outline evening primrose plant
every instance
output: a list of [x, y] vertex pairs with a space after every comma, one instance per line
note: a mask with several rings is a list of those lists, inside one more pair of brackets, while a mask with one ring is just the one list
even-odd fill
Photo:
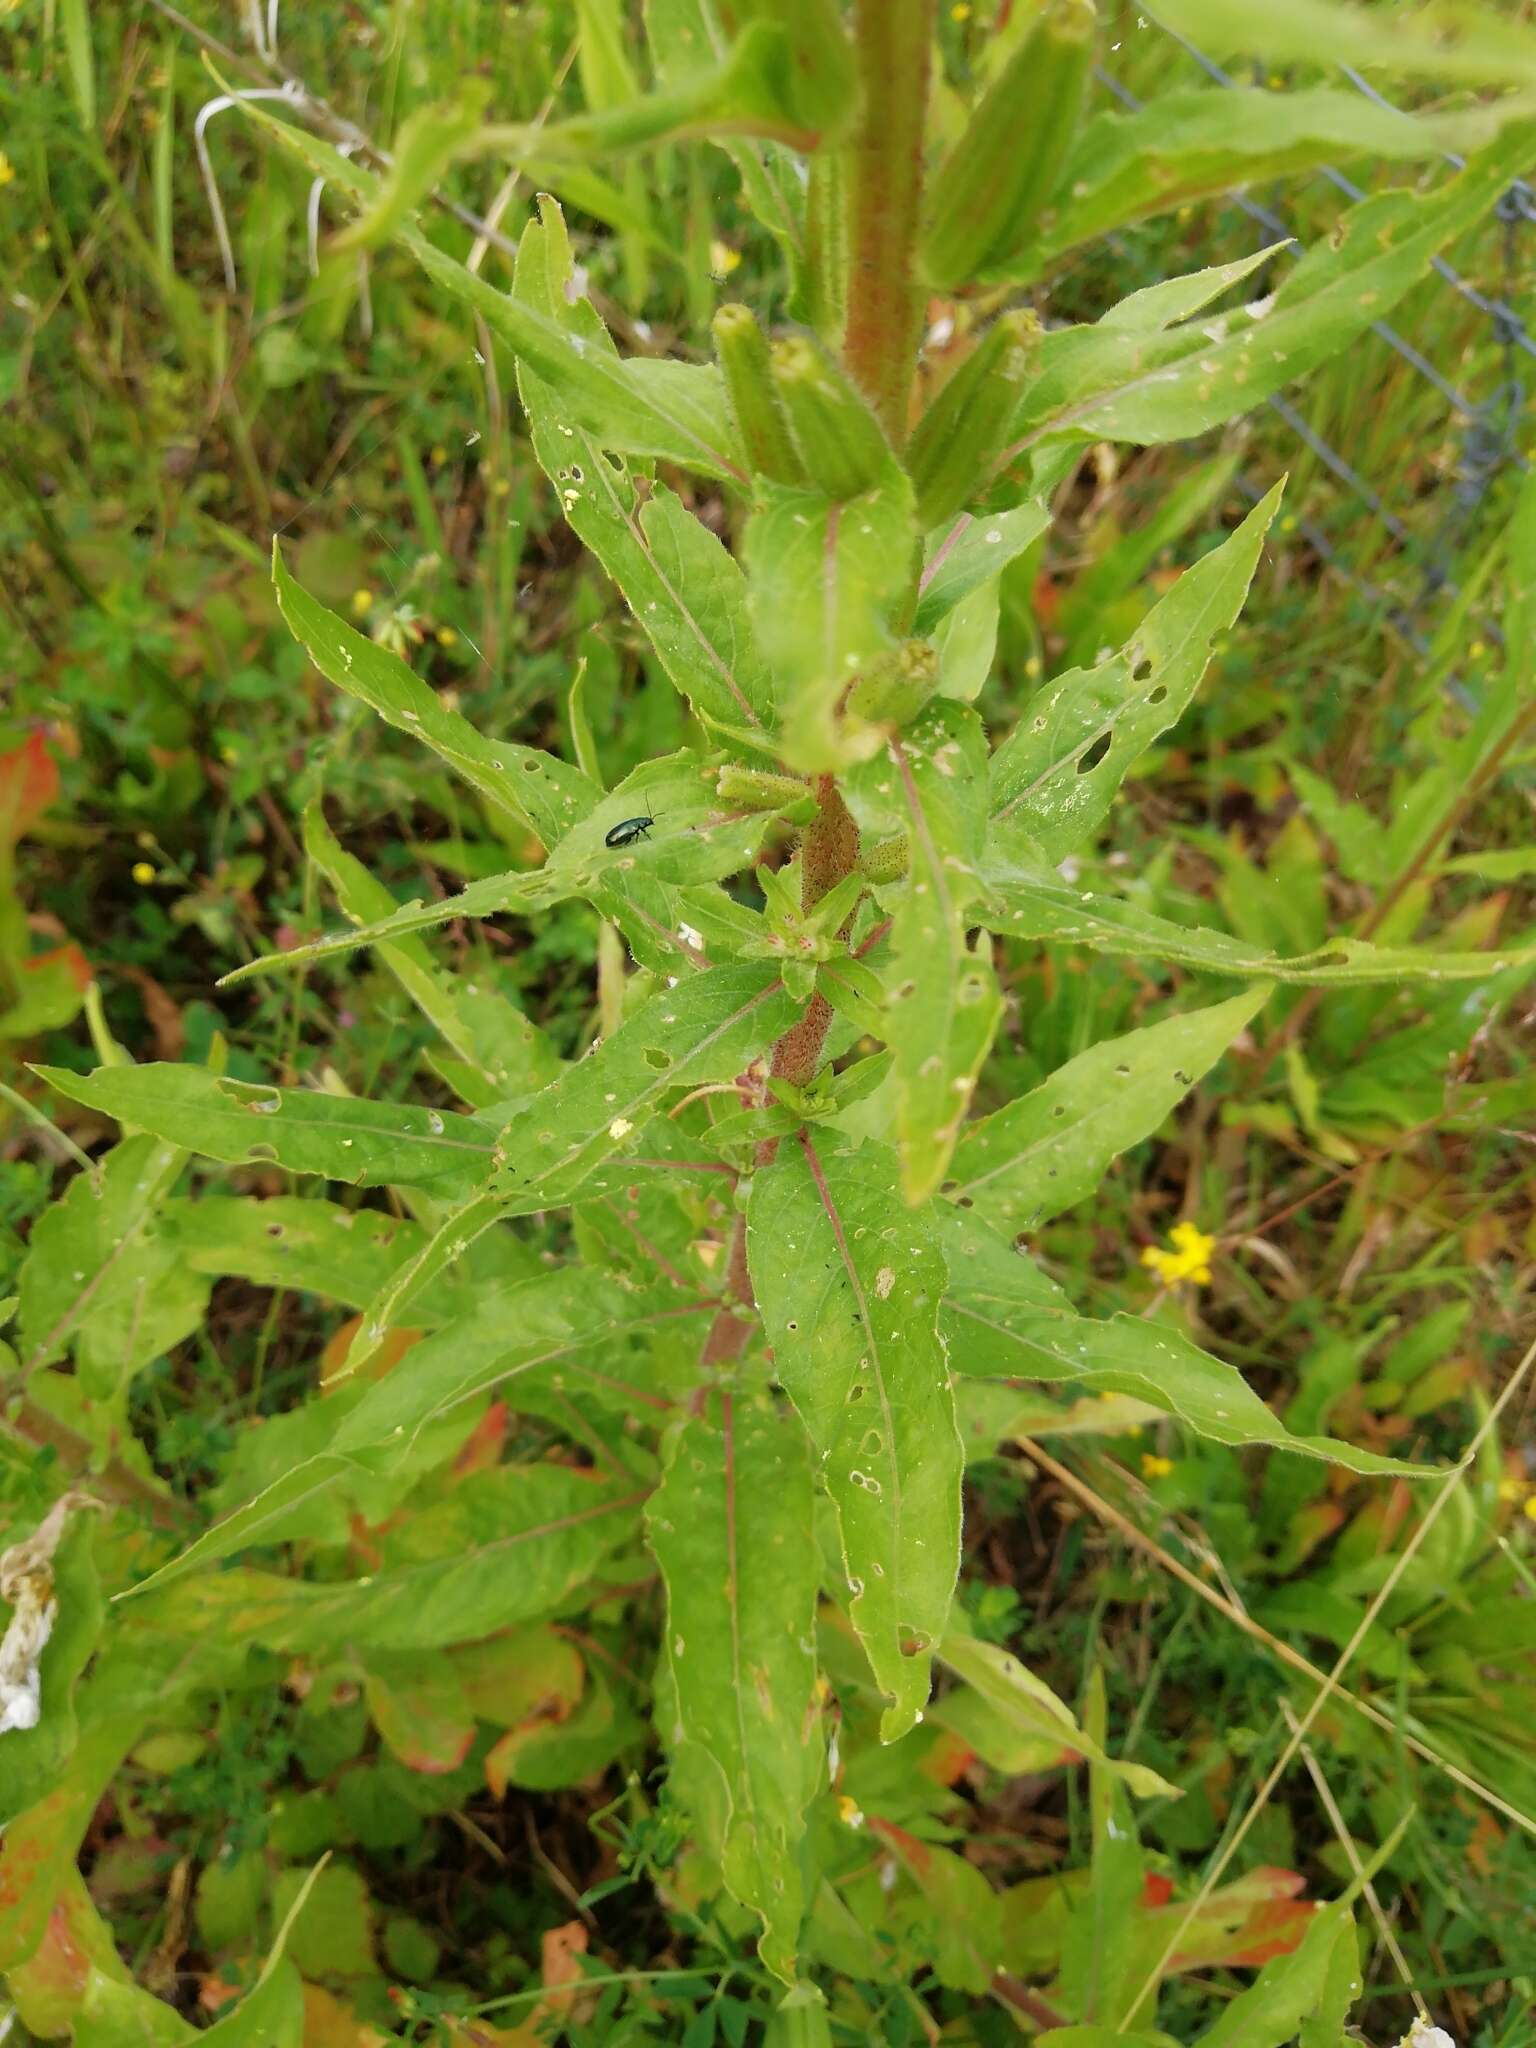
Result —
[[[212, 2036], [295, 2044], [325, 1948], [299, 1910], [316, 1847], [408, 1842], [472, 1793], [571, 1787], [659, 1747], [665, 1790], [631, 1777], [621, 1861], [740, 1982], [743, 2017], [777, 2042], [886, 2039], [887, 2016], [994, 2003], [1037, 2026], [1154, 2027], [1161, 1985], [1194, 1954], [1249, 1961], [1249, 1895], [1168, 1902], [1139, 1849], [1133, 1806], [1176, 1789], [1109, 1743], [1101, 1687], [1075, 1713], [956, 1604], [965, 1464], [996, 1449], [1008, 1403], [1040, 1384], [1209, 1439], [1380, 1475], [1427, 1471], [1286, 1424], [1173, 1316], [1098, 1318], [1029, 1254], [1030, 1234], [1078, 1202], [1289, 992], [1488, 980], [1536, 958], [1351, 937], [1288, 955], [1070, 877], [1106, 839], [1120, 785], [1187, 709], [1264, 556], [1278, 485], [1160, 595], [1130, 637], [983, 719], [1005, 573], [1038, 546], [1085, 448], [1180, 442], [1222, 426], [1355, 340], [1531, 166], [1536, 35], [1469, 14], [1452, 44], [1344, 8], [1310, 7], [1344, 55], [1497, 90], [1465, 111], [1412, 118], [1329, 90], [1177, 94], [1139, 114], [1085, 115], [1097, 26], [1088, 0], [1014, 7], [964, 79], [944, 75], [933, 9], [917, 0], [650, 0], [651, 90], [536, 130], [488, 123], [480, 95], [411, 118], [382, 171], [260, 100], [243, 109], [349, 211], [322, 282], [394, 243], [514, 376], [533, 448], [569, 527], [616, 587], [687, 712], [687, 742], [608, 783], [574, 662], [565, 753], [481, 733], [407, 665], [411, 639], [329, 611], [273, 548], [276, 603], [317, 670], [456, 776], [510, 859], [448, 900], [400, 904], [311, 808], [303, 843], [347, 925], [241, 971], [276, 976], [368, 946], [437, 1033], [429, 1101], [374, 1100], [172, 1063], [45, 1074], [61, 1094], [123, 1130], [37, 1225], [20, 1282], [13, 1358], [22, 1423], [56, 1449], [60, 1510], [16, 1567], [57, 1618], [36, 1656], [37, 1723], [0, 1735], [0, 1959], [17, 2005], [91, 2040], [191, 2038], [191, 2028], [126, 1976], [74, 1864], [88, 1820], [130, 1751], [213, 1696], [251, 1702], [301, 1672], [300, 1748], [327, 1815], [274, 1814], [268, 1847], [201, 1873], [196, 1906], [211, 1955], [271, 1957]], [[584, 288], [564, 209], [598, 193], [600, 166], [662, 144], [720, 150], [781, 266], [753, 303], [721, 303], [690, 351], [624, 353]], [[219, 1276], [323, 1298], [350, 1311], [302, 1403], [238, 1437], [200, 1524], [152, 1471], [129, 1425], [135, 1379], [199, 1327]], [[1429, 160], [1451, 147], [1467, 162], [1431, 189], [1377, 192], [1300, 261], [1272, 250], [1152, 284], [1080, 326], [1050, 320], [1052, 269], [1087, 243], [1226, 187], [1350, 155]], [[1090, 1045], [990, 1115], [972, 1109], [1006, 1014], [1000, 967], [1049, 942], [1125, 959], [1176, 1000], [1158, 1021]], [[1006, 1773], [1088, 1766], [1094, 1861], [1068, 1885], [1004, 1896], [944, 1839], [959, 1752]], [[600, 921], [592, 1040], [572, 1059], [491, 987], [450, 971], [426, 934], [463, 918], [531, 930], [574, 903]], [[1358, 1985], [1351, 1895], [1317, 1911], [1212, 2028], [1222, 2047], [1338, 2028]], [[458, 161], [530, 164], [542, 185], [504, 284], [465, 263], [426, 200]], [[1189, 1221], [1144, 1260], [1165, 1288], [1206, 1283], [1217, 1239]], [[1530, 681], [1527, 646], [1512, 636], [1508, 679], [1479, 716], [1480, 759], [1496, 759]], [[1266, 54], [1291, 28], [1202, 0], [1199, 27]], [[356, 1872], [320, 1871], [309, 1911], [353, 1928]], [[389, 1966], [359, 1935], [358, 2010]], [[52, 1926], [88, 1961], [57, 1993]], [[1517, 558], [1535, 560], [1536, 499], [1517, 518]], [[934, 309], [961, 344], [924, 356]], [[1030, 1391], [1037, 1434], [1060, 1408]]]

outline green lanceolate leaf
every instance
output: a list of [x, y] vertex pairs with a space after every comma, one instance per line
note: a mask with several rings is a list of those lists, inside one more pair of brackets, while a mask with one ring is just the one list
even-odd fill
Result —
[[605, 1557], [636, 1533], [643, 1491], [608, 1484], [574, 1467], [542, 1464], [497, 1466], [461, 1477], [451, 1493], [379, 1534], [379, 1567], [366, 1577], [319, 1584], [241, 1568], [191, 1579], [146, 1596], [145, 1610], [162, 1629], [219, 1629], [228, 1641], [248, 1641], [291, 1652], [328, 1648], [341, 1639], [363, 1648], [426, 1649], [481, 1638], [516, 1622], [549, 1614], [590, 1581]]
[[[91, 1170], [77, 1175], [61, 1198], [35, 1223], [19, 1281], [19, 1355], [28, 1374], [73, 1350], [79, 1377], [94, 1399], [109, 1399], [141, 1368], [198, 1328], [208, 1300], [208, 1282], [183, 1267], [173, 1243], [159, 1228], [160, 1205], [187, 1157], [180, 1145], [138, 1135], [125, 1140]], [[119, 1067], [102, 1072], [130, 1077], [140, 1070]]]
[[771, 965], [750, 964], [710, 969], [653, 995], [622, 1027], [513, 1117], [501, 1135], [492, 1190], [512, 1214], [563, 1205], [601, 1169], [619, 1161], [627, 1173], [636, 1154], [645, 1156], [645, 1143], [628, 1144], [668, 1094], [708, 1082], [733, 1080], [793, 1023], [798, 1012]]
[[1536, 31], [1490, 7], [1465, 4], [1429, 10], [1417, 17], [1382, 17], [1372, 8], [1340, 4], [1340, 0], [1292, 0], [1284, 9], [1260, 10], [1231, 5], [1231, 0], [1171, 0], [1159, 10], [1165, 22], [1216, 53], [1245, 52], [1281, 61], [1314, 59], [1325, 49], [1333, 62], [1381, 67], [1390, 73], [1489, 86], [1536, 84]]
[[1510, 128], [1443, 188], [1430, 196], [1404, 191], [1374, 195], [1346, 213], [1327, 240], [1314, 245], [1270, 297], [1230, 313], [1148, 336], [1110, 317], [1094, 328], [1062, 331], [1045, 338], [1039, 371], [1007, 433], [992, 473], [1001, 475], [1033, 447], [1053, 438], [1120, 440], [1147, 446], [1188, 438], [1243, 413], [1342, 349], [1384, 315], [1417, 282], [1435, 253], [1486, 215], [1508, 184], [1530, 162], [1533, 127], [1525, 121]]
[[1382, 160], [1432, 159], [1448, 151], [1465, 154], [1486, 145], [1519, 109], [1496, 104], [1443, 115], [1413, 116], [1350, 91], [1321, 87], [1284, 91], [1209, 88], [1162, 94], [1140, 111], [1102, 113], [1081, 132], [1068, 157], [1055, 200], [1026, 246], [988, 273], [1015, 282], [1029, 280], [1068, 250], [1136, 221], [1239, 187], [1257, 184], [1363, 155]]
[[853, 1621], [888, 1706], [881, 1725], [884, 1740], [894, 1740], [913, 1725], [929, 1695], [929, 1656], [944, 1627], [957, 1569], [962, 1453], [937, 1313], [945, 1267], [924, 1218], [905, 1208], [897, 1188], [895, 1154], [871, 1143], [854, 1152], [825, 1148], [805, 1132], [754, 1178], [748, 1212], [748, 1261], [779, 1378], [807, 1428], [838, 1518]]
[[461, 1414], [467, 1429], [478, 1398], [500, 1387], [515, 1408], [523, 1384], [662, 1417], [670, 1402], [651, 1385], [642, 1347], [649, 1338], [677, 1328], [701, 1328], [716, 1306], [714, 1300], [680, 1301], [671, 1290], [635, 1290], [572, 1266], [510, 1284], [480, 1286], [470, 1307], [411, 1347], [408, 1367], [368, 1385], [359, 1400], [338, 1410], [330, 1443], [223, 1518], [134, 1593], [217, 1563], [245, 1549], [282, 1540], [298, 1527], [305, 1509], [350, 1472], [388, 1473], [410, 1460], [416, 1441], [429, 1426]]
[[1214, 1006], [1170, 1018], [1091, 1047], [1054, 1072], [1043, 1084], [962, 1132], [951, 1168], [951, 1194], [997, 1228], [1015, 1234], [1032, 1229], [1093, 1193], [1114, 1157], [1154, 1133], [1183, 1096], [1204, 1075], [1261, 1008], [1271, 990], [1264, 985]]
[[669, 1445], [665, 1476], [648, 1509], [649, 1536], [668, 1588], [664, 1653], [677, 1720], [668, 1741], [675, 1785], [733, 1895], [761, 1916], [760, 1950], [766, 1965], [787, 1982], [794, 1982], [804, 1898], [798, 1858], [807, 1807], [821, 1773], [820, 1743], [814, 1739], [815, 1607], [820, 1562], [813, 1533], [813, 1480], [805, 1431], [763, 1393], [720, 1389], [706, 1394], [702, 1410], [683, 1419]]
[[274, 543], [273, 579], [284, 620], [326, 679], [376, 710], [388, 723], [425, 744], [498, 811], [524, 822], [548, 847], [591, 810], [601, 794], [579, 770], [547, 754], [507, 741], [489, 741], [453, 710], [397, 656], [354, 629], [311, 597], [289, 574]]
[[221, 978], [217, 986], [226, 987], [266, 974], [284, 971], [373, 945], [392, 947], [424, 930], [461, 919], [484, 920], [510, 913], [526, 914], [559, 900], [561, 893], [549, 883], [542, 868], [494, 875], [475, 881], [457, 895], [430, 902], [414, 900], [381, 915], [284, 950], [249, 961]]
[[1285, 958], [1224, 932], [1181, 926], [1109, 892], [1080, 889], [1049, 869], [988, 862], [983, 872], [988, 890], [975, 915], [999, 935], [1074, 945], [1120, 957], [1162, 960], [1202, 972], [1243, 979], [1329, 986], [1484, 980], [1514, 966], [1536, 962], [1536, 942], [1489, 953], [1375, 945], [1343, 936], [1309, 954]]
[[1040, 692], [992, 758], [992, 829], [995, 842], [1023, 832], [1053, 863], [1085, 842], [1105, 819], [1120, 784], [1143, 751], [1183, 714], [1203, 676], [1216, 635], [1234, 623], [1243, 603], [1283, 486], [1276, 485], [1227, 540], [1180, 576], [1167, 596], [1151, 609], [1128, 646], [1095, 668], [1068, 671]]
[[860, 674], [895, 645], [894, 623], [905, 604], [912, 577], [916, 534], [910, 485], [892, 462], [886, 482], [841, 504], [816, 492], [763, 483], [758, 506], [747, 526], [743, 547], [756, 635], [775, 676], [786, 760], [807, 772], [825, 772], [878, 751], [879, 730], [838, 723], [837, 712], [845, 692]]
[[[1148, 1767], [1112, 1760], [1093, 1736], [1081, 1728], [1070, 1710], [1047, 1685], [1004, 1648], [952, 1629], [944, 1636], [938, 1651], [939, 1660], [974, 1690], [1017, 1736], [1057, 1744], [1112, 1774], [1141, 1797], [1178, 1796], [1176, 1789]], [[954, 1725], [953, 1718], [946, 1714], [946, 1725]]]
[[940, 1321], [954, 1371], [989, 1377], [1061, 1382], [1134, 1397], [1173, 1416], [1200, 1435], [1219, 1443], [1267, 1445], [1330, 1460], [1356, 1472], [1435, 1478], [1435, 1470], [1384, 1457], [1323, 1437], [1293, 1436], [1238, 1373], [1169, 1327], [1127, 1314], [1100, 1321], [1040, 1305], [1038, 1277], [1007, 1241], [970, 1216], [965, 1218], [966, 1255], [950, 1255], [950, 1281]]
[[374, 249], [386, 242], [426, 199], [455, 160], [468, 151], [482, 125], [489, 93], [489, 81], [467, 79], [459, 98], [417, 107], [404, 121], [391, 146], [391, 161], [373, 202], [334, 239], [338, 250]]
[[984, 732], [975, 714], [954, 703], [935, 700], [890, 748], [908, 822], [909, 870], [906, 885], [894, 898], [886, 1035], [894, 1051], [903, 1190], [908, 1203], [921, 1203], [940, 1185], [1001, 1015], [1001, 999], [986, 936], [973, 948], [967, 940], [972, 904], [982, 889], [977, 870], [984, 824], [986, 753]]
[[445, 1192], [485, 1177], [492, 1163], [495, 1128], [477, 1119], [449, 1112], [230, 1080], [196, 1067], [155, 1063], [133, 1068], [103, 1068], [88, 1076], [41, 1066], [34, 1071], [65, 1095], [189, 1151], [233, 1163], [260, 1161], [359, 1185], [397, 1184]]
[[[741, 570], [721, 543], [665, 485], [646, 484], [643, 495], [623, 464], [610, 458], [599, 438], [572, 418], [558, 391], [524, 363], [519, 370], [519, 385], [538, 460], [556, 486], [566, 520], [612, 576], [652, 644], [666, 674], [707, 724], [748, 746], [765, 747], [773, 716], [771, 679], [754, 641]], [[559, 325], [588, 353], [618, 360], [614, 345], [587, 298], [573, 291], [574, 268], [563, 218], [551, 201], [520, 241], [515, 288], [518, 301]]]
[[930, 635], [962, 601], [994, 580], [1009, 563], [1031, 546], [1050, 526], [1049, 507], [1035, 501], [992, 516], [962, 514], [927, 536], [913, 631], [922, 636]]

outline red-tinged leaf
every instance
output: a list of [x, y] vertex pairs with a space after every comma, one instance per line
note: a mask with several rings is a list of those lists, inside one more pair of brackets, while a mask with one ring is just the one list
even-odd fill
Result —
[[59, 770], [41, 734], [35, 732], [18, 748], [0, 755], [0, 846], [11, 848], [49, 806], [59, 791]]
[[499, 1463], [508, 1432], [509, 1408], [505, 1400], [494, 1401], [471, 1431], [454, 1462], [454, 1475], [462, 1477], [471, 1472]]
[[581, 1698], [585, 1682], [585, 1667], [577, 1647], [554, 1627], [539, 1625], [457, 1647], [448, 1653], [466, 1701], [478, 1719], [511, 1730], [567, 1719]]
[[7, 1986], [24, 2023], [32, 2033], [46, 2037], [69, 2031], [83, 2000], [93, 1967], [122, 1982], [128, 1981], [109, 1928], [96, 1909], [79, 1874], [71, 1868], [48, 1915], [41, 1942], [29, 1960], [8, 1974]]
[[388, 2048], [388, 2037], [361, 2019], [347, 2003], [322, 1987], [306, 1982], [302, 1988], [304, 2014], [303, 2033], [304, 2048]]
[[396, 1658], [373, 1652], [365, 1670], [365, 1689], [369, 1712], [385, 1744], [409, 1769], [441, 1776], [455, 1770], [465, 1759], [474, 1741], [475, 1718], [448, 1657], [411, 1652]]

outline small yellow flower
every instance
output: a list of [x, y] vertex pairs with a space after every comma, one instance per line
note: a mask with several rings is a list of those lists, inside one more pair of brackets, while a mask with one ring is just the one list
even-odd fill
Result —
[[740, 266], [742, 259], [740, 251], [720, 239], [712, 239], [709, 246], [710, 273], [721, 280], [730, 275]]
[[956, 4], [952, 5], [950, 9], [950, 16], [951, 20], [962, 24], [970, 18], [972, 13], [972, 7], [964, 0], [956, 0]]
[[442, 625], [436, 631], [435, 637], [439, 645], [445, 648], [450, 648], [457, 644], [458, 636], [455, 629], [447, 625]]
[[447, 449], [441, 445], [437, 445], [431, 450], [429, 459], [432, 466], [436, 468], [442, 467], [448, 460]]
[[840, 1818], [848, 1827], [857, 1829], [863, 1825], [865, 1817], [855, 1801], [848, 1794], [838, 1795], [837, 1804]]
[[1497, 1497], [1501, 1502], [1512, 1503], [1525, 1500], [1531, 1489], [1525, 1480], [1514, 1476], [1507, 1476], [1499, 1481], [1497, 1488]]
[[13, 164], [5, 152], [0, 149], [0, 188], [14, 181], [16, 174]]
[[364, 616], [370, 609], [374, 601], [374, 593], [366, 588], [359, 588], [353, 592], [351, 603], [352, 613], [358, 617]]
[[1211, 1281], [1210, 1261], [1217, 1244], [1216, 1238], [1201, 1231], [1192, 1222], [1184, 1221], [1175, 1225], [1170, 1234], [1171, 1250], [1149, 1245], [1141, 1252], [1141, 1263], [1153, 1271], [1165, 1288], [1189, 1279], [1197, 1285], [1209, 1285]]
[[139, 861], [133, 864], [131, 871], [132, 879], [141, 886], [148, 886], [156, 880], [156, 871], [153, 865], [147, 861]]
[[1527, 1519], [1536, 1522], [1536, 1492], [1533, 1492], [1525, 1501], [1522, 1512]]
[[1166, 1477], [1174, 1470], [1173, 1461], [1167, 1458], [1153, 1453], [1143, 1452], [1140, 1458], [1140, 1466], [1143, 1475], [1148, 1481]]

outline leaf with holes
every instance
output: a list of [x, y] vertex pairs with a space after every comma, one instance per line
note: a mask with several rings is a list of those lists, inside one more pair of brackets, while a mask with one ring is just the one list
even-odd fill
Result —
[[963, 1457], [937, 1314], [945, 1266], [926, 1219], [901, 1202], [895, 1154], [878, 1144], [847, 1152], [804, 1133], [754, 1176], [748, 1210], [748, 1261], [779, 1379], [805, 1422], [838, 1518], [853, 1621], [887, 1704], [881, 1738], [891, 1742], [914, 1725], [929, 1695], [931, 1650], [943, 1631], [956, 1577], [959, 1541], [959, 1486]]
[[805, 1431], [763, 1392], [716, 1390], [679, 1423], [668, 1450], [665, 1476], [648, 1509], [649, 1535], [668, 1590], [663, 1654], [675, 1716], [671, 1737], [672, 1783], [733, 1896], [761, 1916], [760, 1952], [767, 1967], [793, 1984], [804, 1898], [799, 1866], [806, 1810], [821, 1773], [821, 1743], [815, 1736], [815, 1610], [820, 1561], [814, 1538], [814, 1489]]
[[1177, 924], [1113, 893], [1081, 889], [1044, 865], [1023, 865], [1013, 858], [985, 863], [986, 893], [975, 915], [997, 934], [1077, 946], [1124, 958], [1164, 961], [1220, 976], [1318, 986], [1396, 985], [1406, 981], [1478, 981], [1524, 964], [1536, 965], [1536, 942], [1488, 953], [1374, 945], [1348, 936], [1336, 939], [1312, 953], [1286, 957], [1221, 931]]
[[1093, 1193], [1114, 1157], [1154, 1133], [1190, 1088], [1206, 1073], [1261, 1008], [1271, 989], [1263, 985], [1215, 1006], [1169, 1018], [1094, 1046], [1066, 1063], [1038, 1087], [963, 1131], [951, 1166], [952, 1196], [999, 1228], [1014, 1234], [1032, 1229]]
[[934, 700], [891, 748], [908, 823], [909, 871], [905, 885], [887, 898], [893, 906], [886, 1034], [894, 1052], [903, 1193], [910, 1204], [922, 1203], [941, 1183], [1001, 1015], [1002, 1004], [986, 934], [973, 949], [967, 940], [972, 905], [982, 888], [977, 869], [985, 823], [987, 757], [984, 731], [976, 714], [953, 702]]
[[965, 1217], [966, 1256], [950, 1256], [950, 1281], [939, 1323], [954, 1371], [987, 1377], [1078, 1384], [1143, 1400], [1210, 1440], [1230, 1445], [1265, 1445], [1329, 1460], [1358, 1473], [1437, 1478], [1437, 1470], [1382, 1456], [1324, 1437], [1292, 1435], [1236, 1370], [1168, 1326], [1124, 1313], [1103, 1322], [1041, 1303], [1038, 1276], [1012, 1245], [974, 1217]]
[[757, 507], [748, 522], [742, 549], [757, 640], [774, 674], [785, 759], [804, 772], [827, 772], [878, 752], [883, 736], [877, 727], [839, 715], [849, 685], [896, 646], [896, 623], [909, 593], [917, 537], [911, 485], [892, 460], [883, 481], [861, 495], [838, 503], [812, 490], [760, 482]]
[[563, 1205], [622, 1153], [670, 1092], [735, 1079], [795, 1021], [797, 1009], [772, 966], [753, 963], [693, 973], [674, 988], [661, 988], [609, 1038], [515, 1114], [501, 1135], [492, 1190], [510, 1215]]
[[[772, 682], [751, 631], [742, 572], [716, 536], [664, 485], [638, 484], [592, 433], [569, 420], [559, 396], [525, 363], [519, 367], [519, 386], [537, 459], [558, 490], [564, 518], [617, 584], [671, 681], [705, 723], [747, 748], [764, 749], [773, 720]], [[519, 244], [515, 289], [518, 300], [564, 327], [589, 350], [618, 359], [611, 340], [591, 305], [573, 286], [574, 267], [562, 214], [548, 200], [541, 202], [541, 221], [526, 228]]]
[[1215, 637], [1237, 619], [1283, 487], [1277, 484], [1226, 541], [1182, 574], [1167, 596], [1152, 608], [1127, 647], [1092, 669], [1069, 671], [1038, 693], [992, 759], [992, 842], [999, 848], [1021, 833], [1053, 863], [1087, 840], [1107, 816], [1116, 791], [1140, 754], [1184, 713], [1205, 671]]
[[196, 1154], [233, 1163], [260, 1161], [359, 1185], [399, 1184], [447, 1193], [484, 1178], [492, 1164], [496, 1128], [475, 1118], [402, 1104], [335, 1096], [315, 1090], [236, 1082], [195, 1067], [155, 1062], [134, 1068], [103, 1068], [86, 1076], [42, 1066], [33, 1069], [62, 1094]]

